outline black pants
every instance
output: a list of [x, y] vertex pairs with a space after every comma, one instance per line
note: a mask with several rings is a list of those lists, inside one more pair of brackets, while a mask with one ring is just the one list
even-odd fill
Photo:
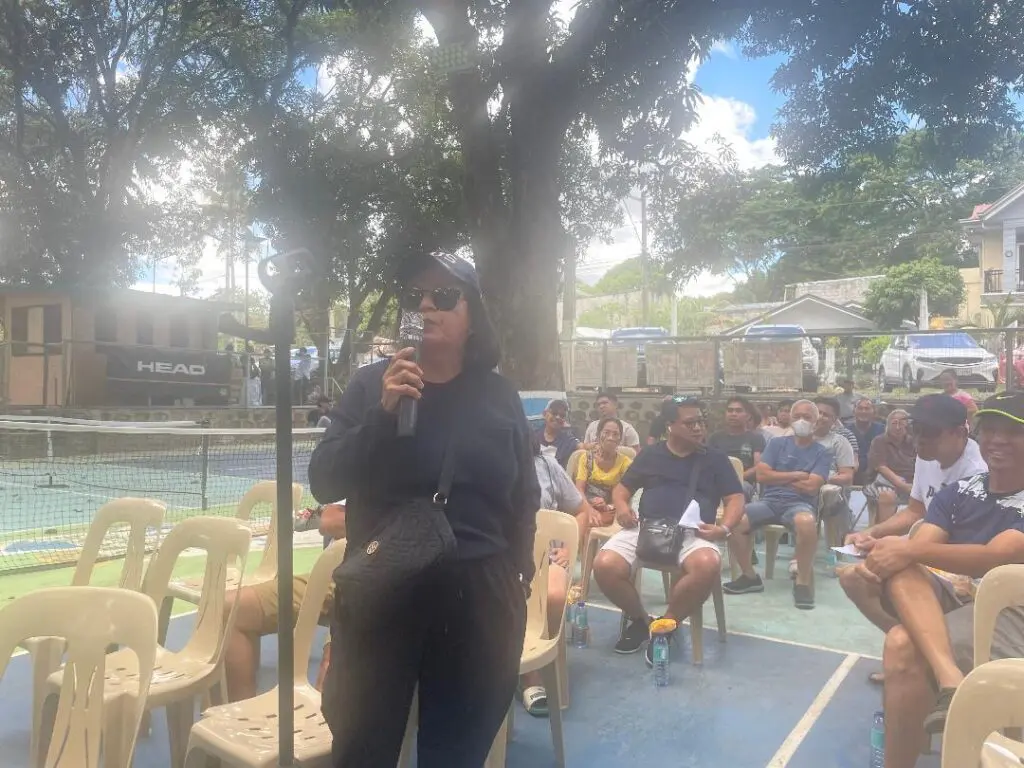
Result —
[[332, 655], [324, 691], [324, 714], [334, 736], [333, 761], [335, 768], [394, 768], [399, 756], [414, 690], [419, 685], [418, 768], [481, 768], [510, 705], [516, 687], [525, 631], [525, 596], [509, 557], [503, 556], [452, 563], [383, 626], [373, 619], [364, 627], [339, 599], [332, 628]]

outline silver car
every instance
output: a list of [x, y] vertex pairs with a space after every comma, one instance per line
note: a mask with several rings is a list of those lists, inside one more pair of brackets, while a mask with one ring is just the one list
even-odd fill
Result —
[[878, 384], [881, 391], [890, 392], [894, 386], [901, 386], [912, 392], [917, 392], [924, 387], [939, 387], [938, 377], [946, 370], [954, 371], [960, 384], [976, 386], [983, 390], [995, 391], [999, 373], [999, 362], [997, 356], [980, 346], [972, 336], [962, 331], [950, 331], [941, 333], [925, 334], [902, 334], [893, 337], [887, 349], [883, 352], [877, 371]]

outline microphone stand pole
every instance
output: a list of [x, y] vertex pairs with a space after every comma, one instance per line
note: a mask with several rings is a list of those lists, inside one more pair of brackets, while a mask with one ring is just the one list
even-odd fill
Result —
[[[303, 250], [269, 256], [259, 263], [260, 280], [271, 294], [271, 304], [269, 337], [273, 340], [275, 359], [276, 410], [275, 416], [277, 505], [277, 578], [279, 595], [290, 596], [293, 582], [293, 525], [292, 492], [293, 474], [292, 399], [290, 351], [295, 335], [295, 298], [302, 286], [311, 284], [310, 254]], [[279, 768], [294, 768], [294, 612], [291, 598], [279, 600], [278, 635], [278, 714]], [[269, 274], [268, 266], [276, 267], [276, 274]]]

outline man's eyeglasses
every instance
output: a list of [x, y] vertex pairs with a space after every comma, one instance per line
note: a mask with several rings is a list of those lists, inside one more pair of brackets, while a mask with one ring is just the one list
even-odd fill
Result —
[[421, 289], [409, 289], [404, 292], [400, 301], [402, 311], [418, 311], [422, 305], [423, 297], [430, 295], [432, 305], [439, 311], [451, 311], [455, 309], [462, 295], [461, 289], [457, 287], [447, 287], [429, 290]]
[[703, 429], [707, 422], [702, 418], [697, 419], [692, 419], [682, 420], [678, 422], [681, 426], [691, 430], [696, 430]]

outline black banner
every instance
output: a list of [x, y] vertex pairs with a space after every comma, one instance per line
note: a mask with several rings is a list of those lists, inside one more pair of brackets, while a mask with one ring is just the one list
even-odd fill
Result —
[[231, 383], [232, 358], [230, 354], [207, 351], [141, 347], [123, 347], [103, 345], [96, 350], [107, 355], [107, 379], [162, 382], [203, 385], [227, 386]]

